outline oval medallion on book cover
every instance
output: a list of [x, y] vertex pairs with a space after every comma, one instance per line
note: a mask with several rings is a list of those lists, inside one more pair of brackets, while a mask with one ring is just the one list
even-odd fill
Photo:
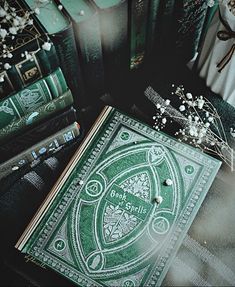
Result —
[[[71, 224], [71, 239], [76, 256], [77, 263], [85, 273], [92, 277], [109, 280], [114, 275], [124, 276], [135, 269], [136, 271], [141, 270], [153, 262], [155, 255], [166, 242], [175, 219], [180, 209], [182, 202], [180, 191], [182, 187], [182, 182], [178, 166], [175, 159], [168, 149], [156, 143], [142, 143], [138, 145], [124, 145], [116, 150], [106, 153], [101, 159], [97, 159], [95, 166], [85, 180], [79, 196], [75, 202], [69, 224]], [[164, 185], [165, 178], [170, 178], [174, 183], [170, 186]], [[160, 195], [164, 200], [158, 205], [154, 199]]]

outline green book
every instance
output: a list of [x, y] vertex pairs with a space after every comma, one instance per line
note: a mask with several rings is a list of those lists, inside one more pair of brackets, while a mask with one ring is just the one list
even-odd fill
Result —
[[77, 52], [76, 45], [72, 23], [68, 17], [63, 13], [63, 9], [59, 9], [60, 3], [56, 3], [56, 1], [48, 1], [41, 3], [35, 0], [22, 0], [33, 11], [36, 7], [40, 7], [40, 13], [34, 15], [34, 19], [42, 29], [50, 38], [53, 43], [58, 57], [59, 63], [65, 77], [67, 83], [74, 96], [76, 104], [77, 106], [80, 99], [83, 95], [81, 76], [80, 65], [78, 61], [78, 56]]
[[89, 0], [59, 0], [60, 5], [63, 5], [63, 10], [65, 10], [73, 23], [74, 30], [77, 47], [79, 55], [79, 61], [81, 66], [82, 76], [84, 82], [84, 86], [86, 97], [82, 103], [82, 105], [87, 105], [92, 103], [97, 97], [102, 95], [104, 91], [104, 72], [103, 61], [101, 37], [98, 12], [96, 10], [93, 2]]
[[159, 12], [160, 0], [150, 0], [149, 5], [149, 11], [147, 27], [147, 40], [146, 53], [150, 58], [154, 50], [157, 39], [157, 22], [159, 14]]
[[[33, 22], [22, 29], [19, 28], [16, 35], [9, 33], [0, 44], [0, 75], [1, 79], [0, 86], [0, 98], [5, 97], [17, 91], [52, 72], [58, 65], [58, 60], [56, 55], [55, 46], [51, 47], [50, 51], [47, 51], [42, 48], [43, 43], [47, 40], [47, 37], [38, 23]], [[11, 17], [11, 21], [6, 19], [7, 15], [1, 17], [1, 29], [9, 30], [12, 26], [12, 23], [19, 23], [19, 17], [23, 17], [25, 14], [25, 21], [29, 16], [29, 20], [33, 20], [34, 15], [27, 16], [27, 8], [22, 1], [14, 1], [10, 0], [5, 2], [4, 6], [1, 6], [2, 10], [6, 9], [10, 10], [9, 6], [16, 11], [7, 17]], [[9, 66], [6, 69], [5, 65]]]
[[71, 160], [67, 167], [30, 223], [16, 245], [17, 249], [26, 254], [27, 258], [49, 267], [80, 286], [160, 286], [163, 279], [194, 218], [206, 195], [220, 166], [221, 162], [188, 145], [181, 143], [175, 139], [153, 129], [147, 125], [132, 118], [110, 107], [105, 107], [101, 114]]
[[208, 8], [208, 4], [207, 1], [201, 0], [196, 1], [192, 0], [183, 0], [183, 6], [179, 12], [179, 16], [177, 17], [176, 40], [176, 49], [177, 53], [185, 63], [192, 59], [198, 51], [198, 47], [203, 27], [205, 21]]
[[130, 69], [135, 69], [139, 67], [143, 64], [145, 58], [146, 46], [147, 32], [147, 28], [148, 10], [149, 0], [131, 0], [130, 3], [130, 10], [129, 8], [130, 13], [129, 18], [130, 16]]
[[80, 132], [80, 128], [77, 122], [75, 122], [68, 126], [63, 129], [39, 142], [21, 153], [5, 162], [0, 165], [0, 180], [8, 175], [14, 171], [26, 165], [28, 165], [38, 160], [43, 157], [44, 158], [49, 155], [55, 152], [64, 145], [79, 136]]
[[64, 93], [68, 88], [60, 68], [58, 68], [55, 72], [44, 78], [32, 84], [26, 88], [0, 101], [0, 128], [2, 128], [9, 124], [13, 121], [21, 118], [25, 115], [33, 111], [39, 107], [49, 102], [54, 98], [58, 97]]
[[6, 141], [7, 140], [15, 135], [20, 133], [23, 132], [47, 119], [51, 118], [53, 116], [57, 113], [72, 105], [73, 101], [73, 97], [71, 91], [67, 90], [65, 93], [60, 96], [41, 106], [22, 117], [18, 119], [12, 121], [11, 123], [0, 129], [0, 142]]
[[[102, 43], [103, 54], [105, 73], [105, 79], [108, 89], [116, 91], [120, 85], [127, 76], [127, 73], [129, 69], [128, 60], [128, 0], [93, 0], [97, 8], [99, 15], [100, 26]], [[120, 97], [120, 91], [118, 96]]]
[[[182, 1], [170, 0], [163, 0], [165, 1], [160, 1], [159, 10], [159, 16], [157, 20], [156, 32], [155, 36], [157, 40], [156, 44], [158, 49], [161, 49], [157, 52], [163, 53], [162, 52], [166, 53], [170, 50], [172, 50], [173, 44], [175, 44], [175, 21], [174, 17], [175, 5], [181, 5]], [[178, 9], [180, 8], [176, 7], [178, 11]]]

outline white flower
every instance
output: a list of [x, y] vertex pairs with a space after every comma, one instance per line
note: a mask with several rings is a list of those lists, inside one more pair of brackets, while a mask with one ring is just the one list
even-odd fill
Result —
[[13, 54], [9, 52], [7, 55], [8, 58], [12, 58], [13, 56]]
[[165, 104], [168, 105], [170, 104], [170, 100], [168, 99], [166, 99]]
[[162, 106], [158, 103], [156, 106], [157, 109], [160, 109], [161, 107]]
[[165, 108], [163, 107], [161, 107], [160, 110], [161, 113], [164, 113], [165, 112]]
[[208, 120], [209, 122], [213, 122], [214, 118], [213, 117], [209, 117]]
[[13, 21], [13, 25], [15, 26], [19, 26], [20, 24], [19, 20], [15, 18]]
[[4, 66], [5, 69], [7, 70], [11, 68], [11, 65], [9, 63], [5, 63]]
[[1, 29], [0, 27], [0, 36], [3, 40], [5, 38], [7, 34], [7, 30], [5, 29]]
[[235, 137], [235, 130], [232, 128], [230, 128], [230, 133], [232, 137]]
[[172, 180], [168, 178], [168, 179], [165, 180], [165, 184], [168, 186], [170, 186], [174, 183], [173, 182]]
[[35, 14], [38, 15], [40, 14], [40, 9], [38, 7], [34, 9]]
[[206, 125], [205, 126], [208, 128], [210, 125], [210, 123], [208, 122], [204, 124]]
[[179, 110], [180, 111], [182, 112], [185, 111], [185, 106], [184, 105], [180, 105]]
[[192, 125], [191, 127], [190, 125], [189, 132], [190, 136], [194, 137], [195, 135], [197, 137], [198, 136], [198, 132], [196, 126]]
[[209, 7], [213, 7], [215, 3], [215, 1], [213, 0], [208, 0], [207, 6], [208, 5]]
[[63, 6], [62, 5], [58, 5], [58, 9], [61, 10], [63, 9]]
[[0, 83], [4, 82], [4, 75], [0, 75]]
[[10, 27], [9, 30], [10, 33], [14, 35], [18, 34], [17, 33], [17, 28], [15, 27]]
[[166, 118], [163, 118], [162, 121], [163, 124], [166, 124], [167, 120]]
[[5, 17], [7, 13], [3, 8], [0, 8], [0, 17]]
[[155, 199], [155, 200], [157, 204], [161, 204], [163, 200], [164, 199], [160, 196], [157, 196]]
[[190, 93], [186, 93], [186, 96], [188, 99], [192, 99], [192, 94]]
[[201, 98], [197, 100], [199, 110], [200, 109], [202, 109], [205, 102], [206, 101]]
[[47, 51], [50, 51], [52, 44], [49, 42], [45, 42], [42, 46], [43, 49]]
[[195, 122], [198, 122], [199, 118], [200, 117], [196, 116], [194, 118]]

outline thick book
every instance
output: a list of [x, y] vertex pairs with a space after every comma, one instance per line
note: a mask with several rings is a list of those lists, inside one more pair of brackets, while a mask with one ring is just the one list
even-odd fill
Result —
[[174, 47], [173, 44], [175, 44], [175, 21], [174, 16], [175, 6], [177, 2], [179, 6], [179, 1], [173, 0], [166, 0], [164, 1], [160, 1], [157, 21], [156, 28], [156, 33], [155, 37], [156, 37], [157, 52], [160, 53], [160, 58], [162, 54], [162, 52], [166, 53]]
[[181, 58], [185, 62], [191, 60], [196, 54], [198, 50], [198, 47], [203, 27], [205, 21], [208, 8], [208, 4], [207, 1], [201, 0], [196, 1], [190, 0], [182, 0], [182, 7], [179, 9], [177, 18], [176, 41], [176, 47], [177, 53]]
[[117, 0], [113, 1], [107, 0], [93, 0], [97, 8], [99, 14], [99, 18], [102, 44], [103, 54], [105, 73], [105, 82], [108, 90], [112, 90], [118, 87], [123, 81], [127, 76], [128, 68], [129, 68], [128, 61], [128, 0]]
[[65, 93], [58, 97], [43, 105], [22, 117], [11, 122], [11, 123], [0, 129], [0, 143], [5, 142], [16, 135], [25, 131], [31, 128], [40, 123], [49, 119], [73, 104], [73, 96], [70, 90], [67, 90]]
[[57, 70], [46, 77], [40, 80], [39, 80], [25, 88], [20, 91], [19, 92], [1, 100], [0, 103], [0, 129], [6, 126], [12, 122], [16, 120], [21, 118], [27, 114], [33, 111], [39, 107], [49, 102], [53, 99], [58, 97], [64, 94], [68, 89], [68, 88], [62, 72], [59, 67]]
[[0, 180], [5, 177], [12, 172], [24, 166], [32, 163], [38, 160], [43, 157], [44, 158], [49, 155], [59, 150], [60, 148], [80, 135], [80, 128], [79, 123], [75, 122], [47, 138], [44, 139], [33, 146], [24, 151], [12, 158], [5, 162], [0, 164]]
[[82, 97], [82, 87], [81, 74], [79, 65], [75, 39], [71, 20], [63, 13], [63, 9], [59, 9], [59, 2], [58, 4], [53, 1], [48, 1], [40, 3], [40, 1], [30, 0], [23, 0], [33, 12], [37, 6], [40, 10], [40, 14], [34, 14], [34, 19], [41, 26], [43, 30], [50, 38], [54, 45], [58, 58], [60, 67], [62, 70], [65, 77], [67, 83], [74, 96], [75, 103], [77, 107], [79, 102], [79, 98]]
[[65, 10], [73, 23], [74, 30], [77, 47], [78, 51], [79, 61], [81, 66], [82, 76], [84, 83], [84, 87], [86, 95], [82, 102], [82, 105], [87, 105], [92, 103], [99, 96], [101, 96], [104, 91], [104, 71], [102, 50], [101, 37], [98, 13], [95, 8], [93, 2], [89, 0], [86, 1], [82, 0], [78, 1], [74, 0], [60, 0], [60, 5], [63, 5], [63, 10]]
[[164, 133], [158, 132], [147, 125], [128, 116], [110, 107], [105, 107], [88, 134], [76, 152], [66, 168], [16, 244], [16, 248], [38, 263], [51, 268], [74, 283], [80, 286], [159, 286], [163, 279], [181, 243], [207, 193], [220, 166], [221, 162], [188, 145], [182, 143]]
[[147, 35], [146, 54], [150, 59], [151, 61], [151, 56], [153, 55], [155, 46], [157, 41], [157, 23], [159, 15], [159, 12], [160, 0], [149, 0], [149, 9], [147, 27]]
[[46, 138], [62, 129], [71, 124], [77, 120], [76, 110], [72, 107], [65, 111], [58, 114], [51, 118], [44, 121], [38, 125], [25, 132], [21, 132], [20, 134], [15, 136], [12, 139], [0, 144], [0, 162], [3, 162], [19, 153], [25, 149], [30, 147]]
[[130, 61], [129, 66], [130, 64], [130, 70], [139, 68], [144, 63], [146, 50], [147, 31], [148, 13], [149, 4], [149, 0], [131, 0], [129, 3], [129, 13], [130, 29], [129, 34], [130, 40], [129, 38], [130, 46]]
[[[49, 51], [42, 48], [43, 44], [47, 41], [47, 36], [38, 24], [33, 21], [33, 15], [29, 14], [25, 6], [22, 1], [14, 1], [10, 0], [8, 1], [4, 1], [4, 5], [0, 7], [2, 8], [1, 24], [1, 28], [3, 40], [0, 44], [1, 49], [0, 50], [0, 98], [4, 97], [19, 90], [38, 79], [52, 72], [58, 65], [58, 60], [56, 54], [55, 48], [53, 45]], [[11, 21], [6, 18], [10, 17]]]

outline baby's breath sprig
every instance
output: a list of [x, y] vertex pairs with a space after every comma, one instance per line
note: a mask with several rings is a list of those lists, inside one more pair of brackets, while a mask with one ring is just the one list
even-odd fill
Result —
[[[228, 142], [226, 134], [220, 117], [216, 109], [210, 101], [202, 95], [196, 96], [189, 92], [185, 92], [183, 85], [178, 86], [172, 85], [173, 91], [171, 96], [177, 96], [180, 100], [180, 104], [177, 110], [170, 105], [170, 99], [165, 100], [156, 92], [150, 87], [147, 88], [145, 92], [146, 96], [156, 105], [156, 113], [153, 117], [154, 121], [153, 127], [157, 130], [163, 130], [169, 122], [175, 121], [179, 123], [181, 127], [175, 133], [179, 141], [184, 141], [204, 151], [218, 156], [233, 169], [233, 151]], [[235, 137], [235, 130], [231, 127], [230, 132], [231, 137]]]

